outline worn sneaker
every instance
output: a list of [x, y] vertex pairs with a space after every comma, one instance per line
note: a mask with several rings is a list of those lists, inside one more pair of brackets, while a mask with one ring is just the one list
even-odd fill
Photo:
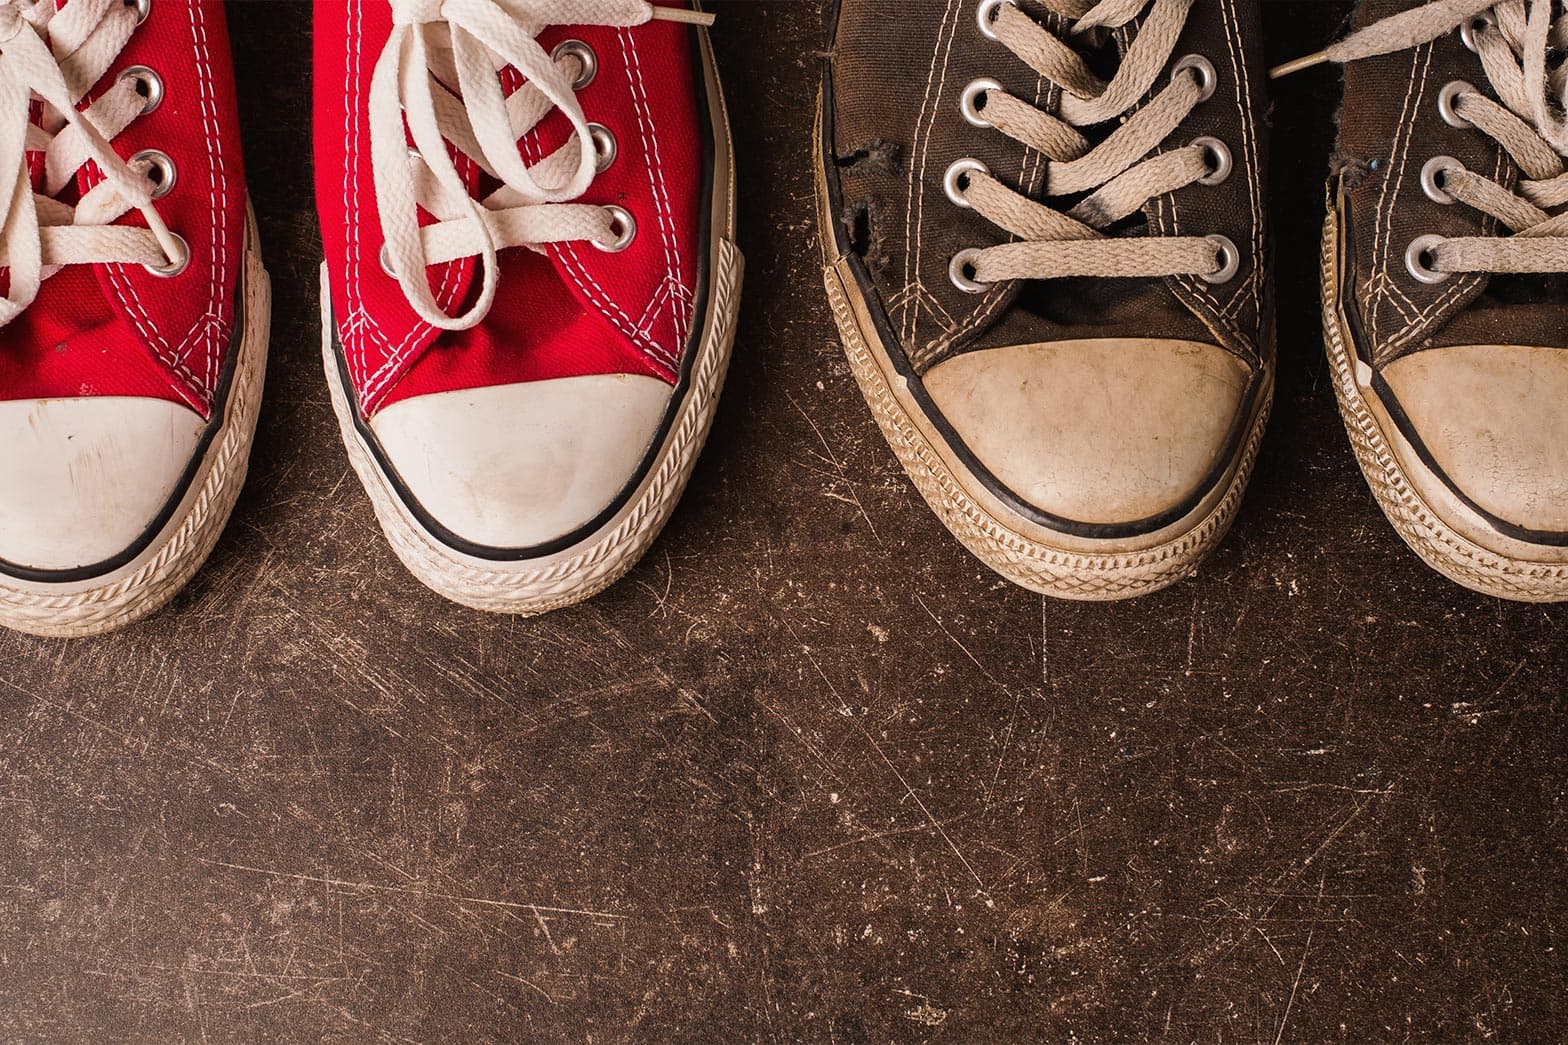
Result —
[[0, 7], [0, 49], [8, 89], [0, 103], [0, 167], [10, 172], [10, 201], [0, 226], [0, 287], [0, 557], [0, 625], [44, 635], [83, 635], [111, 630], [151, 613], [182, 587], [212, 550], [243, 484], [262, 389], [271, 297], [246, 203], [224, 8], [217, 0], [141, 0], [136, 4], [43, 0]]
[[704, 16], [684, 5], [654, 6], [635, 0], [499, 3], [494, 0], [319, 0], [315, 12], [316, 165], [326, 262], [322, 280], [324, 352], [329, 382], [349, 454], [395, 551], [418, 578], [448, 598], [484, 610], [532, 614], [581, 600], [612, 583], [637, 561], [670, 515], [708, 432], [729, 359], [740, 287], [729, 134]]
[[1515, 2], [1364, 0], [1352, 33], [1325, 52], [1277, 69], [1287, 72], [1326, 59], [1348, 64], [1323, 249], [1324, 337], [1340, 405], [1358, 459], [1378, 502], [1404, 540], [1430, 565], [1461, 584], [1491, 595], [1531, 601], [1568, 600], [1568, 277], [1568, 129], [1561, 107], [1565, 69], [1560, 52], [1568, 22], [1550, 2]]
[[1272, 308], [1264, 236], [1260, 26], [1257, 4], [1183, 0], [1091, 4], [1084, 0], [911, 4], [894, 20], [873, 0], [841, 0], [825, 75], [818, 140], [818, 201], [828, 294], [854, 373], [891, 446], [934, 511], [966, 546], [1001, 575], [1037, 591], [1068, 598], [1115, 599], [1148, 592], [1183, 578], [1217, 544], [1234, 516], [1263, 431], [1273, 388]]

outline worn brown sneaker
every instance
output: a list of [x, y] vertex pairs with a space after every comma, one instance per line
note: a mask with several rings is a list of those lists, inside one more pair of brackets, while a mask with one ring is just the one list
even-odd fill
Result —
[[1355, 31], [1327, 51], [1275, 71], [1287, 71], [1324, 59], [1346, 63], [1346, 83], [1323, 248], [1325, 343], [1346, 425], [1372, 492], [1401, 536], [1430, 565], [1461, 584], [1495, 596], [1530, 601], [1568, 600], [1568, 278], [1568, 131], [1561, 104], [1564, 70], [1557, 51], [1568, 23], [1549, 2], [1365, 0], [1355, 17]]
[[1272, 302], [1265, 249], [1259, 13], [1247, 0], [1136, 0], [1092, 6], [1082, 0], [917, 1], [890, 8], [874, 0], [840, 0], [818, 113], [818, 201], [828, 294], [854, 373], [890, 445], [934, 511], [966, 546], [1001, 575], [1039, 592], [1074, 599], [1115, 599], [1155, 590], [1188, 575], [1222, 537], [1236, 511], [1263, 429], [1273, 388]]

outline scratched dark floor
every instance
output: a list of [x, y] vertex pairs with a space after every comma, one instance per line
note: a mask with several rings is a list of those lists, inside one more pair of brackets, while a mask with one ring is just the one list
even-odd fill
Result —
[[[952, 542], [910, 488], [868, 415], [840, 354], [814, 266], [807, 137], [821, 19], [817, 2], [721, 3], [716, 41], [736, 112], [749, 288], [728, 395], [688, 497], [642, 567], [590, 605], [529, 621], [483, 617], [444, 603], [408, 578], [383, 542], [339, 443], [319, 368], [310, 154], [308, 4], [251, 0], [232, 7], [251, 181], [277, 297], [269, 393], [249, 486], [210, 566], [164, 614], [108, 640], [65, 642], [0, 635], [0, 1039], [33, 1041], [1087, 1041], [1560, 1040], [1568, 1030], [1568, 654], [1565, 610], [1503, 604], [1456, 588], [1420, 566], [1379, 516], [1346, 448], [1319, 348], [1313, 267], [1336, 76], [1320, 69], [1275, 92], [1282, 365], [1278, 406], [1252, 491], [1230, 540], [1198, 578], [1136, 603], [1104, 606], [1053, 603], [995, 580]], [[1320, 45], [1346, 10], [1341, 2], [1275, 2], [1267, 13], [1276, 58]]]

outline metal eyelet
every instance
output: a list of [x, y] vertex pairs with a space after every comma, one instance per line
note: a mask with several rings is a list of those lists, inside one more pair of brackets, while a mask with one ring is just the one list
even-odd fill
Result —
[[177, 275], [184, 271], [188, 265], [191, 257], [191, 252], [187, 242], [176, 233], [169, 233], [179, 245], [179, 256], [171, 259], [166, 265], [160, 266], [146, 264], [142, 265], [149, 273], [158, 277], [169, 278]]
[[636, 237], [637, 227], [635, 220], [629, 211], [622, 207], [612, 205], [604, 208], [610, 216], [613, 230], [617, 230], [616, 239], [607, 244], [596, 241], [591, 241], [596, 248], [607, 253], [616, 253], [626, 249]]
[[961, 158], [950, 165], [944, 176], [943, 182], [946, 195], [957, 206], [968, 209], [972, 206], [964, 194], [968, 187], [967, 180], [968, 176], [974, 174], [990, 174], [986, 165], [972, 158]]
[[992, 91], [1002, 92], [1005, 88], [997, 81], [990, 78], [978, 78], [968, 84], [961, 95], [960, 104], [961, 111], [966, 121], [975, 126], [984, 128], [994, 126], [982, 114], [976, 104], [980, 97]]
[[1230, 281], [1239, 272], [1240, 254], [1233, 241], [1223, 235], [1213, 234], [1204, 238], [1216, 247], [1218, 266], [1216, 272], [1199, 274], [1205, 281], [1215, 284], [1222, 284]]
[[1444, 176], [1452, 172], [1465, 170], [1464, 165], [1458, 160], [1446, 155], [1440, 155], [1427, 160], [1420, 173], [1420, 184], [1425, 195], [1434, 202], [1445, 205], [1457, 203], [1456, 197], [1443, 188], [1442, 180]]
[[1012, 2], [1009, 0], [981, 0], [977, 9], [977, 24], [982, 35], [991, 40], [1000, 41], [994, 29], [994, 15], [1004, 3]]
[[177, 177], [177, 169], [172, 158], [162, 151], [155, 149], [145, 149], [134, 154], [128, 162], [133, 167], [145, 162], [149, 167], [147, 174], [149, 179], [153, 184], [151, 198], [156, 200], [168, 195], [174, 187]]
[[1432, 253], [1435, 248], [1444, 242], [1444, 237], [1430, 234], [1417, 237], [1411, 241], [1405, 253], [1405, 262], [1408, 272], [1418, 281], [1429, 284], [1441, 283], [1451, 277], [1452, 273], [1437, 271], [1431, 267]]
[[1191, 145], [1204, 150], [1209, 173], [1198, 179], [1197, 183], [1208, 186], [1219, 185], [1229, 177], [1233, 168], [1233, 157], [1228, 147], [1222, 140], [1212, 137], [1200, 137], [1192, 140]]
[[1455, 80], [1445, 84], [1438, 94], [1437, 107], [1441, 118], [1449, 125], [1456, 128], [1466, 128], [1474, 126], [1458, 114], [1454, 106], [1460, 94], [1464, 93], [1479, 94], [1476, 88], [1467, 81]]
[[1217, 87], [1218, 76], [1214, 66], [1207, 58], [1196, 54], [1189, 54], [1178, 60], [1172, 68], [1171, 77], [1173, 81], [1184, 72], [1190, 70], [1195, 72], [1200, 91], [1199, 102], [1205, 101], [1212, 97]]
[[614, 134], [604, 125], [597, 123], [588, 123], [588, 129], [596, 157], [595, 170], [602, 173], [614, 163], [618, 155], [618, 143]]
[[398, 276], [392, 266], [390, 256], [387, 245], [383, 242], [378, 255], [380, 266], [383, 272], [390, 278], [397, 280]]
[[124, 0], [124, 6], [134, 8], [137, 14], [136, 26], [139, 26], [145, 22], [150, 14], [152, 4], [152, 0]]
[[973, 279], [974, 264], [981, 252], [974, 247], [958, 251], [950, 261], [948, 272], [950, 280], [957, 289], [970, 294], [978, 294], [987, 291], [990, 285]]
[[1476, 34], [1489, 28], [1495, 27], [1496, 23], [1495, 18], [1487, 12], [1481, 12], [1474, 15], [1461, 25], [1460, 30], [1461, 39], [1465, 47], [1474, 53], [1479, 53]]
[[579, 63], [581, 70], [571, 85], [574, 91], [581, 91], [593, 82], [597, 74], [598, 64], [596, 53], [588, 44], [576, 39], [564, 40], [554, 48], [551, 56], [553, 61], [558, 62], [567, 57], [575, 57]]
[[157, 109], [165, 97], [164, 83], [160, 75], [152, 68], [142, 65], [134, 65], [123, 70], [119, 77], [120, 81], [132, 81], [136, 84], [137, 90], [144, 98], [141, 115], [146, 115]]

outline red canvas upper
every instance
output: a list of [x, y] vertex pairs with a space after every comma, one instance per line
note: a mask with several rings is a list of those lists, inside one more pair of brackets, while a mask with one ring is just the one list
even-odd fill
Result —
[[[538, 37], [546, 52], [568, 38], [586, 42], [598, 56], [598, 76], [578, 94], [586, 119], [609, 128], [618, 142], [618, 157], [577, 202], [625, 207], [639, 228], [634, 242], [621, 253], [607, 253], [584, 241], [550, 245], [544, 255], [521, 247], [502, 252], [500, 284], [494, 306], [479, 325], [461, 332], [439, 330], [420, 319], [378, 260], [383, 241], [371, 164], [368, 95], [373, 68], [394, 27], [387, 0], [318, 0], [315, 9], [315, 150], [317, 193], [336, 334], [362, 412], [367, 415], [393, 402], [434, 392], [582, 375], [629, 372], [675, 382], [693, 316], [704, 161], [689, 27], [660, 21], [625, 29], [589, 26], [552, 26]], [[475, 289], [475, 259], [433, 266], [426, 272], [439, 304], [454, 313]], [[568, 140], [572, 125], [556, 110], [518, 142], [524, 160], [533, 163]], [[509, 68], [503, 71], [505, 89], [515, 89], [521, 80]], [[485, 191], [459, 156], [479, 198]]]
[[[146, 148], [160, 149], [174, 161], [177, 176], [173, 190], [154, 204], [169, 228], [185, 239], [192, 251], [189, 266], [178, 275], [164, 279], [134, 264], [72, 265], [45, 280], [36, 299], [21, 315], [0, 329], [0, 400], [105, 395], [147, 396], [186, 403], [204, 416], [210, 415], [234, 324], [236, 292], [244, 240], [245, 192], [226, 22], [221, 0], [153, 0], [149, 16], [80, 107], [84, 109], [128, 67], [141, 64], [155, 70], [166, 86], [161, 106], [137, 119], [111, 142], [122, 158]], [[79, 171], [72, 195], [88, 190], [103, 177], [91, 161]], [[146, 226], [140, 214], [132, 209], [117, 224]]]

